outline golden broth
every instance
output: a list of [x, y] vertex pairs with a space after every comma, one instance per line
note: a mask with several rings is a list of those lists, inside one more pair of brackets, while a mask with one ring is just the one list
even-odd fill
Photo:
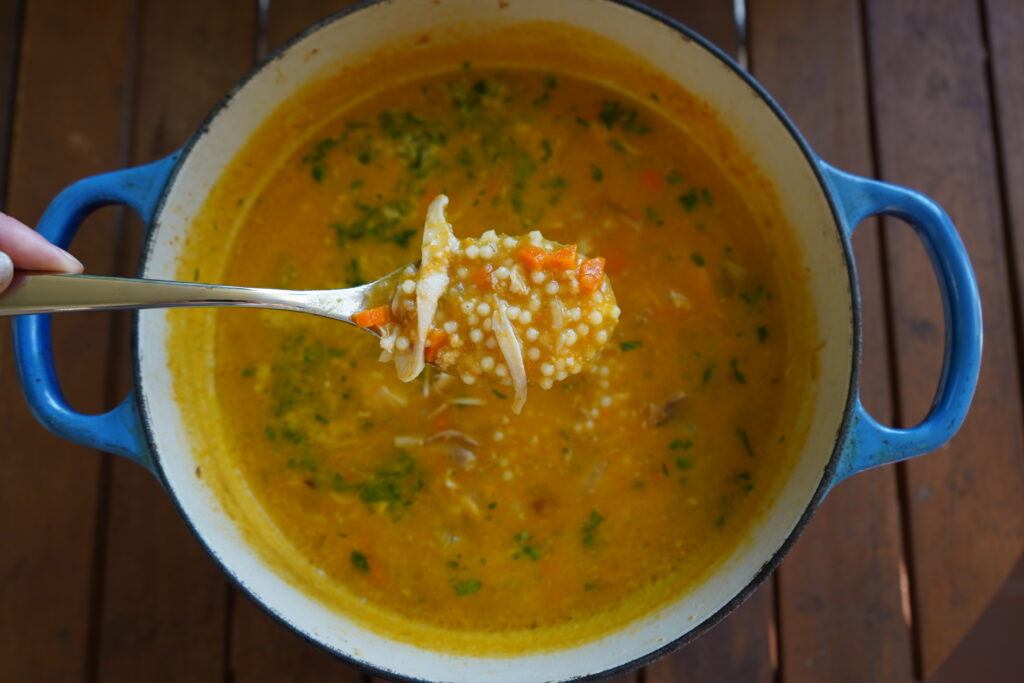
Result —
[[546, 237], [604, 257], [623, 315], [596, 368], [545, 390], [534, 387], [521, 415], [512, 415], [508, 388], [463, 383], [430, 371], [407, 385], [378, 360], [378, 340], [362, 331], [313, 316], [252, 310], [176, 311], [171, 339], [178, 396], [191, 420], [205, 476], [250, 538], [291, 581], [383, 634], [439, 649], [494, 654], [558, 647], [596, 637], [684, 594], [740, 542], [772, 498], [804, 439], [801, 413], [815, 368], [814, 329], [802, 276], [791, 272], [796, 247], [767, 185], [707, 108], [654, 72], [564, 28], [540, 27], [535, 31], [387, 55], [309, 88], [275, 112], [234, 161], [210, 196], [178, 274], [239, 285], [308, 289], [343, 287], [373, 280], [416, 258], [426, 204], [438, 193], [450, 195], [449, 218], [459, 237], [540, 229]]

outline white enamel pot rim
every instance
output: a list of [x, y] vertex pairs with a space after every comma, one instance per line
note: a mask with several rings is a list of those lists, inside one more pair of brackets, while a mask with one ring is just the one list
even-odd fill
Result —
[[[753, 530], [751, 544], [725, 560], [713, 578], [692, 595], [693, 605], [676, 603], [598, 641], [560, 651], [513, 658], [471, 658], [424, 651], [383, 638], [350, 623], [342, 633], [332, 626], [338, 618], [270, 571], [231, 527], [212, 494], [195, 481], [184, 428], [175, 407], [166, 359], [166, 313], [148, 310], [134, 316], [133, 349], [135, 391], [120, 407], [102, 416], [79, 416], [64, 403], [53, 371], [46, 317], [29, 317], [15, 321], [15, 346], [23, 388], [36, 417], [59, 436], [132, 458], [155, 472], [197, 538], [237, 585], [272, 616], [325, 650], [381, 675], [409, 680], [503, 681], [592, 679], [613, 675], [640, 666], [697, 638], [748, 597], [780, 562], [829, 488], [849, 473], [930, 450], [947, 440], [963, 420], [980, 364], [980, 313], [976, 288], [963, 248], [946, 216], [929, 200], [908, 190], [850, 176], [824, 165], [765, 90], [720, 50], [671, 18], [629, 0], [512, 0], [501, 15], [566, 21], [613, 38], [627, 32], [636, 45], [664, 60], [686, 54], [696, 87], [721, 88], [721, 100], [736, 109], [735, 119], [764, 161], [769, 178], [785, 178], [782, 202], [789, 216], [800, 214], [802, 240], [815, 258], [811, 276], [815, 310], [830, 341], [823, 351], [821, 390], [804, 453], [763, 524]], [[249, 111], [270, 112], [279, 83], [274, 74], [293, 68], [301, 85], [309, 48], [343, 34], [356, 41], [409, 21], [403, 11], [413, 8], [425, 15], [453, 9], [472, 15], [492, 6], [472, 0], [382, 0], [353, 6], [309, 28], [265, 60], [225, 97], [179, 154], [152, 165], [82, 180], [57, 197], [40, 222], [39, 231], [57, 243], [67, 244], [84, 214], [98, 205], [117, 201], [131, 205], [150, 223], [139, 271], [142, 277], [173, 278], [176, 245], [191, 222], [188, 206], [201, 200], [246, 134], [231, 129]], [[860, 345], [860, 308], [849, 233], [863, 216], [891, 212], [911, 223], [922, 236], [936, 264], [947, 312], [947, 358], [933, 415], [912, 431], [881, 427], [864, 412], [857, 398]], [[775, 135], [754, 135], [764, 128]]]

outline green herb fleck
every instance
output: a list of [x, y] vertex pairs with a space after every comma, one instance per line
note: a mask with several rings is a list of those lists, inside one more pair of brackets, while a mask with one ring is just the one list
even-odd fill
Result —
[[651, 133], [651, 127], [639, 121], [639, 115], [637, 109], [628, 109], [619, 102], [607, 100], [602, 102], [599, 118], [609, 131], [617, 125], [625, 132], [641, 135]]
[[759, 343], [765, 343], [768, 335], [768, 329], [764, 326], [759, 326], [756, 331]]
[[646, 213], [647, 220], [652, 223], [659, 226], [664, 224], [664, 222], [661, 218], [657, 210], [652, 207], [647, 206], [645, 211]]
[[697, 208], [699, 200], [696, 189], [692, 188], [685, 193], [679, 196], [678, 200], [686, 212], [692, 212]]
[[470, 595], [476, 593], [481, 589], [482, 585], [480, 581], [476, 579], [464, 579], [460, 580], [454, 580], [452, 583], [453, 589], [456, 595], [460, 597]]
[[693, 443], [692, 440], [674, 439], [669, 445], [669, 449], [674, 450], [686, 450], [692, 447]]
[[497, 397], [500, 399], [507, 399], [507, 395], [496, 389], [492, 389], [492, 393]]
[[361, 271], [360, 263], [356, 258], [352, 258], [346, 266], [346, 270], [347, 274], [344, 281], [346, 287], [357, 287], [366, 284], [367, 282]]
[[735, 433], [740, 440], [748, 457], [755, 457], [755, 453], [747, 433], [744, 429], [736, 426]]
[[703, 267], [707, 264], [704, 258], [699, 252], [693, 252], [690, 256], [691, 261], [699, 267]]
[[593, 181], [597, 182], [601, 182], [603, 179], [603, 172], [601, 168], [595, 164], [591, 163], [591, 177]]
[[388, 504], [389, 508], [408, 507], [412, 502], [412, 496], [423, 487], [423, 481], [416, 475], [415, 460], [402, 450], [397, 457], [381, 466], [370, 478], [346, 487], [358, 493], [361, 501], [365, 503], [374, 503], [383, 502]]
[[740, 293], [739, 298], [750, 305], [755, 307], [765, 296], [764, 286], [758, 285], [752, 293]]
[[290, 427], [284, 427], [279, 434], [287, 441], [296, 445], [300, 445], [306, 442], [307, 438], [304, 432]]
[[549, 139], [544, 139], [541, 141], [541, 145], [543, 152], [541, 159], [542, 162], [547, 162], [551, 157], [553, 153], [553, 148], [551, 143]]
[[714, 363], [707, 365], [704, 370], [702, 374], [702, 378], [701, 383], [703, 387], [706, 387], [711, 379], [714, 367]]
[[241, 372], [242, 377], [249, 378], [254, 376], [256, 372], [256, 368], [252, 366], [246, 366]]
[[620, 343], [620, 349], [624, 352], [632, 351], [643, 347], [643, 342], [638, 340], [628, 341]]
[[730, 360], [730, 366], [732, 370], [733, 375], [737, 382], [744, 384], [746, 383], [746, 379], [745, 374], [741, 372], [739, 368], [737, 359], [734, 358]]
[[362, 553], [358, 551], [352, 551], [350, 556], [351, 562], [354, 568], [364, 573], [369, 571], [369, 564], [366, 556]]
[[714, 204], [712, 195], [709, 189], [705, 188], [700, 191], [700, 197], [702, 202], [708, 207], [712, 207]]
[[678, 469], [683, 470], [687, 470], [692, 469], [693, 463], [691, 459], [682, 457], [677, 457], [675, 460], [675, 464]]
[[582, 117], [577, 115], [575, 119], [578, 125], [585, 128], [590, 128], [590, 122], [586, 119]]
[[683, 178], [683, 174], [681, 172], [673, 170], [674, 171], [669, 172], [665, 177], [666, 182], [670, 184], [676, 184], [682, 182]]
[[544, 78], [544, 87], [549, 90], [555, 89], [558, 84], [557, 78], [553, 75], [548, 74]]
[[326, 173], [325, 160], [329, 151], [339, 144], [339, 140], [332, 138], [324, 138], [316, 143], [310, 153], [303, 157], [302, 161], [310, 165], [311, 174], [315, 182], [322, 183]]
[[382, 242], [392, 243], [402, 248], [407, 248], [412, 237], [418, 233], [418, 228], [414, 228], [406, 219], [410, 218], [411, 204], [404, 200], [393, 200], [377, 206], [368, 205], [357, 201], [354, 206], [361, 216], [353, 220], [334, 222], [330, 227], [335, 231], [338, 246], [344, 248], [351, 241], [359, 241], [369, 238]]
[[584, 547], [590, 547], [594, 545], [596, 541], [596, 533], [599, 526], [604, 520], [603, 517], [595, 508], [581, 528], [581, 542]]
[[755, 487], [752, 481], [752, 474], [748, 471], [741, 471], [732, 477], [730, 481], [739, 487], [740, 491], [743, 493], [748, 493], [754, 489]]
[[517, 550], [513, 556], [516, 560], [520, 557], [524, 557], [532, 561], [538, 561], [541, 555], [540, 550], [535, 546], [528, 543], [531, 538], [530, 532], [524, 530], [516, 534], [513, 539], [518, 546]]

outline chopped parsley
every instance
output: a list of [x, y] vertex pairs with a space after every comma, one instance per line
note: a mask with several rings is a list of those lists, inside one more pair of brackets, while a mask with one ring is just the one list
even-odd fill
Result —
[[678, 200], [687, 213], [693, 212], [698, 207], [699, 199], [695, 188], [692, 188], [685, 193], [678, 196]]
[[643, 347], [643, 342], [638, 340], [631, 341], [627, 341], [620, 343], [620, 349], [624, 352], [632, 351], [639, 349]]
[[595, 509], [591, 511], [587, 520], [583, 525], [581, 529], [581, 542], [584, 547], [590, 547], [594, 545], [596, 541], [596, 533], [600, 525], [604, 520], [603, 516]]
[[316, 143], [313, 148], [312, 152], [303, 157], [302, 161], [309, 164], [312, 178], [318, 183], [322, 183], [326, 174], [326, 168], [325, 161], [329, 151], [339, 144], [339, 140], [332, 138], [324, 138]]
[[351, 241], [359, 241], [370, 238], [381, 242], [392, 243], [402, 248], [408, 248], [411, 238], [420, 231], [408, 223], [406, 219], [410, 218], [411, 204], [404, 200], [393, 200], [380, 205], [370, 205], [360, 202], [354, 204], [360, 215], [356, 219], [331, 223], [330, 227], [335, 231], [338, 246], [343, 248]]
[[591, 177], [593, 181], [597, 182], [601, 182], [603, 179], [603, 172], [601, 168], [595, 164], [591, 163]]
[[703, 267], [707, 264], [704, 258], [699, 252], [693, 252], [690, 256], [691, 261], [699, 267]]
[[736, 427], [735, 432], [742, 444], [746, 453], [750, 457], [755, 457], [755, 452], [753, 448], [748, 435], [746, 431], [740, 427]]
[[362, 553], [358, 551], [352, 551], [350, 556], [351, 562], [354, 568], [364, 573], [369, 571], [369, 564], [366, 556]]
[[650, 133], [651, 127], [639, 121], [639, 112], [634, 108], [627, 108], [618, 101], [606, 100], [601, 103], [601, 109], [598, 117], [608, 130], [612, 130], [617, 124], [623, 132], [639, 135]]
[[734, 358], [730, 360], [730, 366], [732, 370], [733, 375], [737, 382], [744, 384], [746, 383], [746, 379], [745, 374], [741, 372], [739, 368], [737, 359]]
[[479, 591], [483, 584], [477, 579], [471, 579], [453, 580], [451, 584], [456, 595], [460, 597], [473, 594]]
[[529, 532], [524, 530], [516, 534], [513, 538], [518, 547], [513, 556], [514, 560], [523, 557], [532, 561], [538, 561], [541, 555], [539, 548], [529, 542], [532, 536]]
[[759, 326], [756, 330], [756, 332], [759, 343], [765, 343], [768, 335], [768, 329], [764, 326]]
[[356, 258], [352, 258], [346, 266], [346, 270], [347, 274], [344, 281], [346, 287], [357, 287], [366, 284], [368, 282], [362, 274], [360, 264]]

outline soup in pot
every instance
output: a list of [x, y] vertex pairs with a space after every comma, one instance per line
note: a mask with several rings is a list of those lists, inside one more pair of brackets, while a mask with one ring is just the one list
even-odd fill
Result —
[[[465, 381], [427, 366], [409, 383], [380, 361], [380, 341], [360, 329], [307, 315], [261, 310], [174, 311], [172, 339], [178, 395], [191, 413], [202, 471], [252, 542], [294, 584], [381, 634], [442, 650], [497, 654], [537, 650], [595, 638], [686, 594], [740, 543], [771, 499], [805, 438], [802, 410], [816, 368], [815, 331], [803, 276], [791, 266], [796, 247], [767, 185], [706, 107], [650, 68], [565, 38], [567, 29], [540, 26], [521, 50], [522, 33], [387, 54], [307, 88], [273, 114], [232, 163], [210, 196], [179, 275], [245, 286], [318, 289], [360, 285], [419, 259], [421, 229], [431, 199], [444, 192], [457, 238], [475, 238], [489, 230], [517, 237], [539, 229], [547, 239], [602, 257], [622, 314], [594, 361], [559, 381], [531, 384], [529, 399], [516, 415], [510, 385]], [[559, 314], [557, 330], [583, 339], [602, 322], [569, 309]], [[493, 329], [475, 341], [486, 351]], [[539, 336], [556, 324], [546, 315]]]

